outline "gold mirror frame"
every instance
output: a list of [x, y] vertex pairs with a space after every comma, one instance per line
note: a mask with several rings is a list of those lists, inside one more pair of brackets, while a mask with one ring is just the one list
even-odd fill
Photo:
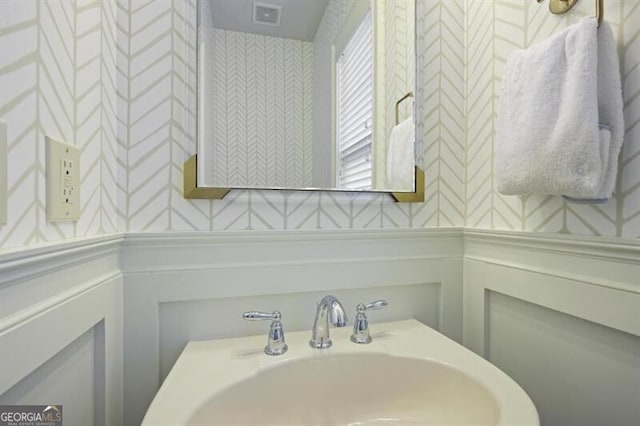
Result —
[[[254, 188], [224, 187], [199, 187], [197, 184], [197, 154], [193, 154], [184, 164], [183, 171], [183, 197], [186, 199], [223, 199], [232, 189], [247, 190], [282, 190], [277, 188], [266, 188], [258, 187]], [[306, 188], [286, 188], [286, 190], [297, 191], [312, 191], [345, 192], [384, 193], [391, 195], [395, 202], [411, 203], [414, 202], [424, 202], [425, 198], [425, 172], [419, 167], [415, 165], [414, 176], [414, 192], [408, 192], [378, 191], [373, 190], [355, 191], [336, 189]], [[413, 92], [409, 92], [395, 104], [396, 120], [396, 124], [399, 123], [399, 113], [398, 108], [400, 103], [406, 99], [414, 96]]]
[[[209, 187], [197, 187], [197, 155], [193, 155], [184, 163], [183, 174], [184, 179], [183, 184], [183, 195], [185, 199], [223, 199], [233, 188]], [[415, 192], [385, 192], [390, 194], [396, 202], [423, 202], [425, 191], [425, 176], [423, 171], [417, 165], [415, 168]], [[254, 188], [257, 189], [269, 189], [267, 188]], [[351, 192], [349, 191], [339, 191], [342, 192]], [[300, 189], [291, 189], [295, 191]], [[365, 192], [373, 192], [371, 191], [362, 191]]]

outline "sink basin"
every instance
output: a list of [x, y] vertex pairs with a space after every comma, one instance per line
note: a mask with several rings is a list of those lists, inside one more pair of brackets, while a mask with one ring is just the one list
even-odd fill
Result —
[[285, 355], [273, 357], [262, 354], [265, 336], [188, 343], [148, 410], [142, 425], [178, 424], [189, 425], [220, 424], [311, 424], [334, 425], [425, 424], [539, 425], [538, 415], [532, 401], [516, 383], [493, 365], [432, 329], [414, 320], [372, 325], [374, 342], [368, 345], [356, 345], [349, 341], [350, 329], [332, 329], [333, 348], [318, 350], [308, 347], [309, 332], [290, 333], [286, 336], [289, 350]]
[[281, 424], [299, 424], [311, 421], [318, 424], [374, 424], [388, 422], [416, 423], [497, 424], [499, 417], [497, 402], [488, 389], [465, 373], [444, 364], [427, 360], [375, 354], [358, 354], [312, 359], [297, 360], [272, 368], [264, 369], [254, 376], [224, 389], [198, 410], [190, 419], [190, 423], [201, 424], [213, 418], [224, 424], [258, 424], [262, 422]]

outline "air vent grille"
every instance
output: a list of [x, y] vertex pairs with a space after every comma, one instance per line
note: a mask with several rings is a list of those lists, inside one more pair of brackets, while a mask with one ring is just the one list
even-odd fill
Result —
[[272, 26], [280, 26], [281, 15], [282, 11], [282, 7], [280, 6], [265, 3], [253, 2], [253, 21], [254, 23]]

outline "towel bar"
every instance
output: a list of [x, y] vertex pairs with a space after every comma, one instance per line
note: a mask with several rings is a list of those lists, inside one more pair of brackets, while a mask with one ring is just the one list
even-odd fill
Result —
[[414, 96], [413, 92], [409, 92], [406, 94], [400, 99], [396, 102], [395, 107], [395, 124], [398, 125], [399, 123], [399, 105], [405, 100], [410, 97]]
[[[569, 11], [579, 0], [550, 0], [549, 7], [550, 11], [554, 14], [563, 14]], [[595, 0], [596, 17], [598, 22], [598, 27], [602, 23], [604, 15], [603, 0]], [[537, 0], [539, 4], [545, 0]]]

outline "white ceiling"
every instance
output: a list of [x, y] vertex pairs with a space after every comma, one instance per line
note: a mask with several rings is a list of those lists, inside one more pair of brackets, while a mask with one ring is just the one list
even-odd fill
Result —
[[318, 27], [320, 23], [329, 0], [255, 0], [259, 2], [282, 7], [281, 25], [277, 27], [252, 23], [253, 0], [208, 0], [211, 4], [211, 9], [213, 13], [213, 22], [215, 28], [273, 36], [308, 41], [313, 41]]

